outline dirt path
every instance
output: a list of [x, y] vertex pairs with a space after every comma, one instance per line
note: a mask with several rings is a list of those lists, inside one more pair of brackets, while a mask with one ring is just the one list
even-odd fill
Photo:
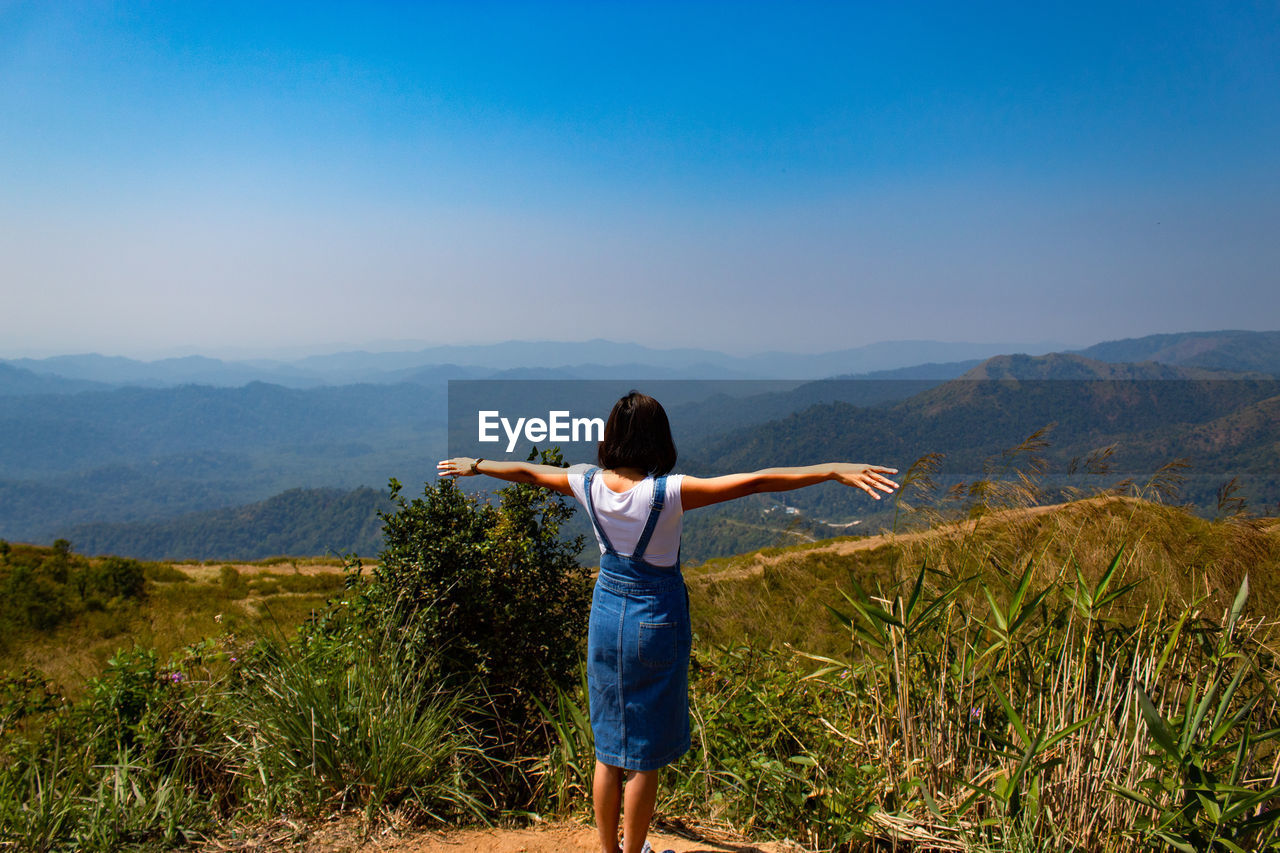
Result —
[[[521, 828], [468, 829], [464, 830], [384, 829], [367, 836], [361, 832], [357, 818], [344, 817], [305, 828], [290, 824], [279, 824], [209, 841], [201, 849], [202, 853], [266, 853], [270, 851], [293, 853], [600, 853], [594, 827], [573, 823], [560, 823]], [[648, 839], [655, 853], [802, 853], [805, 848], [790, 842], [748, 843], [729, 833], [708, 828], [690, 829], [677, 822], [650, 833]]]
[[[394, 845], [360, 849], [359, 853], [371, 853], [376, 850], [392, 853], [600, 853], [595, 828], [567, 825], [549, 827], [509, 830], [462, 831], [436, 835], [423, 835], [398, 841]], [[675, 853], [780, 853], [802, 849], [791, 845], [766, 844], [758, 845], [733, 842], [690, 839], [665, 832], [650, 832], [648, 839], [655, 853], [671, 850]]]
[[193, 579], [206, 581], [218, 579], [223, 567], [228, 566], [235, 569], [243, 576], [269, 573], [279, 575], [298, 574], [309, 575], [332, 574], [344, 572], [344, 567], [341, 563], [326, 564], [310, 564], [301, 560], [295, 564], [288, 562], [273, 564], [249, 563], [239, 563], [232, 561], [205, 563], [173, 563], [173, 568], [186, 574]]

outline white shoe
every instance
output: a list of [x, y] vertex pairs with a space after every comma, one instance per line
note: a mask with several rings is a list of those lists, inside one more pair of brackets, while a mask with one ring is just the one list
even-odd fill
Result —
[[[641, 853], [655, 853], [652, 848], [648, 840], [646, 840], [642, 849]], [[668, 849], [662, 853], [675, 853], [675, 850]], [[622, 846], [625, 846], [625, 839], [622, 839]]]
[[[646, 840], [642, 849], [642, 853], [654, 853], [648, 840]], [[669, 850], [663, 851], [663, 853], [675, 853], [675, 850], [667, 849]]]

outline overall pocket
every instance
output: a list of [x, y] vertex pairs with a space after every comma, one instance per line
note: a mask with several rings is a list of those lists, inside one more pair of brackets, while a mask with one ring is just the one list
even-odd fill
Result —
[[674, 663], [677, 657], [679, 636], [677, 622], [663, 622], [659, 623], [641, 622], [639, 626], [639, 658], [642, 664], [652, 667], [667, 667]]

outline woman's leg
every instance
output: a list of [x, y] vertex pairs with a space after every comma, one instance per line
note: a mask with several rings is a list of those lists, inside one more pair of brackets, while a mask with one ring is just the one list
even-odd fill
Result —
[[602, 853], [618, 853], [618, 833], [620, 812], [622, 804], [623, 770], [597, 761], [593, 782], [593, 803], [599, 839]]
[[622, 853], [641, 853], [655, 808], [659, 774], [659, 770], [637, 771], [630, 773], [625, 787], [624, 832], [625, 846]]

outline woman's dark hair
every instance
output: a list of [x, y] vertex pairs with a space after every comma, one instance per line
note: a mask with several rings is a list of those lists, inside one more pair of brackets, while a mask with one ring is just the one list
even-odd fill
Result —
[[598, 463], [602, 468], [613, 469], [628, 467], [637, 468], [653, 476], [663, 476], [673, 470], [677, 457], [677, 453], [667, 416], [661, 404], [654, 398], [633, 390], [615, 404], [608, 418], [598, 450]]

